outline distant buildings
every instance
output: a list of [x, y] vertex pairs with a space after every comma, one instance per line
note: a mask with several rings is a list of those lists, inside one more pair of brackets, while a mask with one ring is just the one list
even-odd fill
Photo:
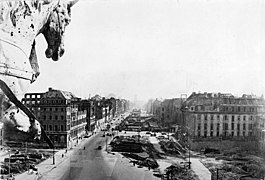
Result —
[[263, 97], [258, 97], [251, 95], [244, 95], [240, 97], [233, 96], [232, 94], [212, 93], [193, 93], [187, 98], [181, 98], [167, 99], [162, 101], [156, 100], [151, 102], [147, 107], [151, 110], [153, 115], [159, 119], [158, 122], [168, 130], [175, 131], [178, 136], [183, 143], [189, 143], [192, 149], [198, 149], [210, 147], [210, 148], [227, 149], [237, 147], [248, 149], [256, 149], [265, 150], [265, 101]]
[[102, 128], [104, 124], [108, 123], [112, 118], [128, 110], [129, 106], [128, 105], [129, 102], [125, 100], [113, 99], [115, 98], [106, 99], [97, 95], [89, 99], [82, 99], [75, 96], [70, 92], [63, 91], [50, 88], [47, 92], [43, 93], [26, 93], [22, 101], [34, 114], [43, 127], [47, 134], [54, 143], [56, 147], [72, 147], [72, 141], [78, 141], [87, 132]]
[[184, 99], [178, 98], [175, 98], [171, 99], [166, 99], [162, 101], [157, 99], [153, 101], [154, 100], [149, 100], [146, 107], [147, 107], [147, 113], [152, 114], [158, 119], [158, 121], [159, 125], [163, 127], [165, 130], [173, 132], [176, 132], [177, 127], [183, 124], [182, 121], [183, 121], [181, 107], [183, 100]]

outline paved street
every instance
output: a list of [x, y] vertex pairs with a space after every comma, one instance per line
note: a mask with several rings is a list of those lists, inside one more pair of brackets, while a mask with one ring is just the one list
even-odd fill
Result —
[[[102, 136], [102, 132], [87, 139], [83, 143], [80, 147], [76, 148], [74, 152], [62, 162], [54, 168], [49, 172], [43, 175], [43, 177], [38, 179], [67, 180], [104, 180], [108, 179], [115, 180], [129, 180], [134, 179], [145, 180], [160, 179], [153, 176], [153, 172], [148, 170], [147, 168], [138, 168], [129, 163], [129, 159], [123, 157], [117, 153], [114, 154], [106, 152], [106, 137], [100, 137]], [[97, 146], [102, 146], [102, 150], [97, 150]], [[110, 141], [111, 138], [112, 137], [107, 137]]]

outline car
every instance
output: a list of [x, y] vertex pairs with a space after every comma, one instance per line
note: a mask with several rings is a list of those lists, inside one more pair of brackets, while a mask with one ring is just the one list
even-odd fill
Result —
[[163, 135], [167, 135], [168, 134], [164, 132], [160, 133]]
[[87, 135], [85, 135], [84, 138], [89, 138], [89, 136]]
[[146, 134], [152, 134], [150, 132], [146, 132]]
[[102, 148], [102, 146], [98, 146], [98, 148], [96, 149], [101, 150]]

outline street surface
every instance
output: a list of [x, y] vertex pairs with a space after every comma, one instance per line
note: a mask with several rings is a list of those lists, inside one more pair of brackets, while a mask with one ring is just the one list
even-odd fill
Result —
[[[92, 136], [88, 139], [86, 139], [82, 146], [77, 148], [72, 152], [70, 157], [66, 158], [66, 160], [57, 165], [56, 168], [52, 169], [49, 173], [45, 174], [41, 179], [58, 180], [135, 180], [133, 179], [142, 180], [153, 180], [160, 179], [153, 176], [152, 169], [151, 171], [146, 168], [139, 168], [131, 163], [129, 163], [130, 160], [126, 158], [123, 158], [120, 154], [116, 153], [115, 154], [106, 152], [106, 138], [108, 138], [108, 144], [112, 138], [108, 136], [102, 138], [103, 131]], [[96, 149], [98, 146], [102, 146], [101, 150]]]

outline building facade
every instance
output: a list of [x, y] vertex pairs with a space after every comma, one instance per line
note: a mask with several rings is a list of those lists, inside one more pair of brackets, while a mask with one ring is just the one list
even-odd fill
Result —
[[265, 103], [264, 99], [251, 95], [244, 95], [241, 97], [236, 97], [231, 94], [211, 93], [193, 93], [185, 102], [182, 107], [182, 111], [184, 120], [182, 126], [182, 132], [184, 136], [186, 136], [193, 149], [206, 148], [204, 147], [221, 148], [242, 147], [255, 149], [259, 147], [257, 140], [258, 139], [259, 125], [259, 117], [265, 112], [261, 109], [264, 109]]
[[72, 147], [73, 141], [77, 141], [85, 132], [86, 118], [86, 111], [79, 110], [79, 106], [81, 99], [76, 97], [71, 93], [66, 91], [56, 90], [49, 88], [48, 92], [42, 93], [27, 93], [21, 101], [31, 110], [32, 110], [36, 117], [43, 127], [47, 134], [53, 142], [56, 147]]

